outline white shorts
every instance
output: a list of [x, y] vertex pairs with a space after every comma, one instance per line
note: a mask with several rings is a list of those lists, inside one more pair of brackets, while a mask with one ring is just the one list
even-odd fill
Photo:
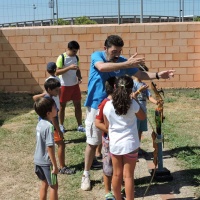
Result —
[[98, 145], [102, 143], [102, 131], [95, 126], [95, 121], [97, 113], [98, 110], [94, 109], [90, 107], [86, 107], [86, 117], [85, 121], [86, 135], [86, 142], [91, 145]]

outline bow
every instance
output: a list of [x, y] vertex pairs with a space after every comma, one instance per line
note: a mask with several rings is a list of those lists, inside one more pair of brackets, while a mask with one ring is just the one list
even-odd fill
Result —
[[[163, 99], [161, 95], [161, 93], [164, 97], [164, 93], [162, 89], [157, 89], [156, 85], [152, 80], [151, 83], [151, 87], [154, 93], [157, 101], [157, 105], [158, 105], [156, 109], [155, 110], [155, 116], [156, 128], [156, 132], [153, 127], [153, 126], [148, 118], [147, 118], [151, 127], [153, 131], [152, 132], [153, 147], [154, 148], [153, 157], [153, 162], [155, 166], [154, 170], [153, 171], [152, 177], [149, 184], [144, 193], [143, 198], [143, 200], [145, 196], [150, 187], [155, 175], [156, 169], [158, 162], [158, 149], [157, 138], [157, 134], [161, 134], [161, 124], [162, 124], [164, 119], [163, 112]], [[146, 71], [143, 66], [139, 65], [139, 67], [145, 71]]]
[[[158, 103], [156, 104], [158, 105], [156, 109], [155, 110], [155, 116], [156, 130], [156, 134], [154, 130], [152, 133], [153, 145], [154, 149], [155, 149], [153, 153], [154, 157], [153, 163], [154, 161], [154, 163], [156, 167], [158, 163], [157, 159], [158, 151], [158, 146], [156, 142], [157, 134], [161, 134], [161, 124], [162, 124], [164, 120], [163, 109], [163, 99], [161, 95], [161, 93], [164, 97], [164, 92], [162, 88], [161, 89], [157, 89], [156, 85], [153, 81], [151, 83], [151, 87], [154, 92], [156, 99]], [[163, 143], [164, 145], [164, 141], [163, 139]]]

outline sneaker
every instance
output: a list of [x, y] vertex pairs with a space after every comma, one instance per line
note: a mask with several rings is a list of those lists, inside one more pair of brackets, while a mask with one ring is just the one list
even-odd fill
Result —
[[98, 161], [95, 159], [94, 158], [91, 168], [96, 169], [102, 169], [103, 165], [103, 163]]
[[100, 156], [95, 156], [97, 160], [102, 160], [102, 154], [98, 155]]
[[86, 132], [84, 127], [81, 125], [79, 127], [78, 125], [77, 131], [82, 132]]
[[82, 178], [81, 185], [81, 189], [85, 191], [87, 191], [91, 189], [90, 177], [89, 176], [87, 177], [83, 175]]
[[63, 125], [59, 125], [60, 127], [60, 129], [62, 133], [66, 133], [67, 131]]
[[109, 193], [105, 195], [105, 199], [108, 200], [115, 200], [115, 198], [113, 194], [111, 193], [113, 192], [109, 192]]
[[75, 169], [74, 168], [70, 168], [66, 166], [61, 169], [59, 169], [59, 173], [61, 174], [65, 174], [70, 175], [75, 173]]

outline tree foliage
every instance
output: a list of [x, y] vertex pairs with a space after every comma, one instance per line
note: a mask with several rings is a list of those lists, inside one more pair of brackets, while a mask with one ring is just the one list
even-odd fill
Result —
[[97, 22], [88, 18], [89, 17], [83, 16], [81, 17], [79, 17], [75, 19], [75, 25], [88, 24], [97, 24]]
[[200, 21], [200, 17], [196, 17], [195, 16], [194, 21]]
[[60, 25], [69, 25], [71, 23], [68, 21], [64, 20], [60, 18], [59, 17], [57, 24]]

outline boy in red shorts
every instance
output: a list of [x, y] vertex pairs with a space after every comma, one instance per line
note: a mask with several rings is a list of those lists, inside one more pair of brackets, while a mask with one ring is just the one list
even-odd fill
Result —
[[72, 100], [74, 105], [75, 111], [75, 115], [78, 125], [78, 126], [77, 130], [81, 132], [85, 132], [85, 128], [82, 125], [82, 119], [81, 98], [81, 94], [79, 85], [82, 81], [82, 79], [79, 67], [79, 59], [77, 55], [77, 53], [80, 47], [78, 43], [76, 41], [72, 41], [68, 43], [68, 48], [66, 52], [62, 54], [58, 57], [56, 62], [57, 68], [56, 74], [58, 77], [58, 74], [61, 81], [60, 102], [59, 120], [60, 124], [61, 131], [64, 132], [66, 131], [63, 124], [64, 124], [65, 114], [66, 103], [71, 100]]

